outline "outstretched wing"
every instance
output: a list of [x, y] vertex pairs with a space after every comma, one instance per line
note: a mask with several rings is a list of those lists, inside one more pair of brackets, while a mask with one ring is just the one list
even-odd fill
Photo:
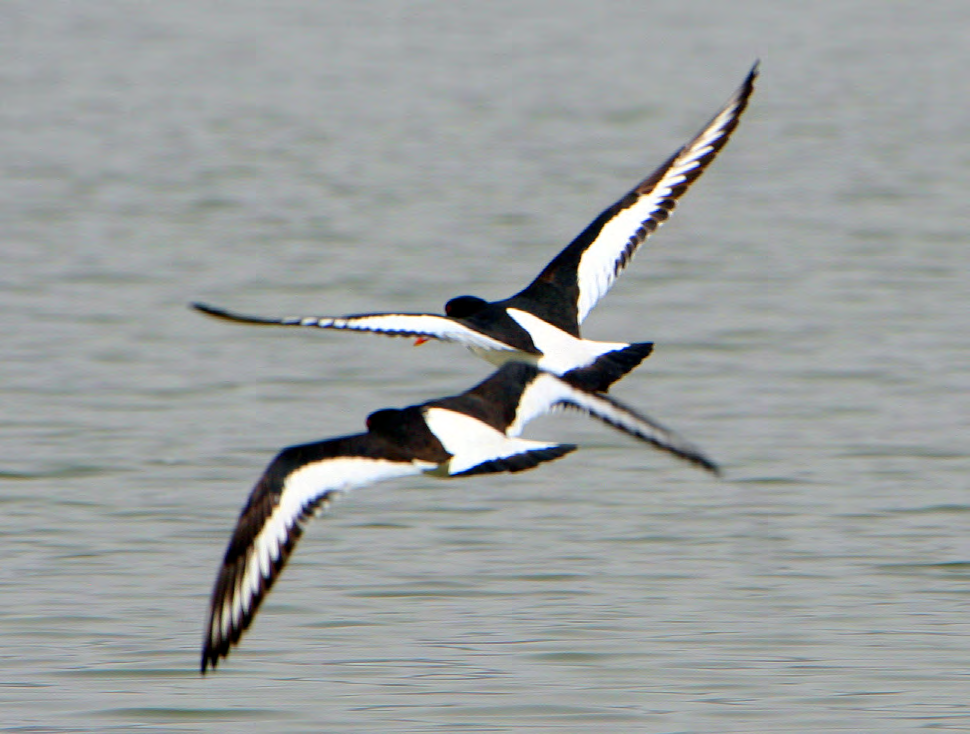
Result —
[[[575, 307], [576, 326], [582, 323], [590, 311], [608, 291], [644, 240], [668, 218], [678, 199], [702, 173], [728, 141], [749, 101], [758, 69], [756, 63], [743, 83], [727, 103], [698, 134], [630, 192], [603, 212], [561, 252], [554, 258], [527, 288], [509, 300], [513, 302], [518, 299], [546, 301], [542, 294], [552, 288], [569, 298]], [[568, 325], [556, 324], [568, 330]]]
[[574, 408], [640, 440], [650, 443], [655, 447], [695, 464], [715, 474], [719, 474], [718, 466], [697, 447], [671, 429], [607, 396], [579, 389], [550, 373], [538, 372], [523, 390], [519, 400], [514, 421], [508, 427], [508, 434], [512, 436], [519, 435], [528, 422], [557, 408], [566, 407]]
[[325, 509], [338, 493], [377, 481], [419, 473], [436, 465], [430, 462], [375, 458], [376, 440], [366, 434], [286, 448], [273, 460], [258, 482], [240, 516], [230, 541], [212, 593], [204, 635], [201, 664], [203, 674], [210, 665], [214, 668], [250, 625], [261, 603], [284, 567], [302, 533], [303, 525], [315, 514]]
[[466, 326], [446, 316], [430, 314], [384, 313], [348, 315], [341, 317], [290, 317], [272, 318], [244, 315], [201, 303], [192, 303], [193, 308], [208, 315], [237, 323], [360, 331], [393, 336], [414, 337], [459, 343], [465, 346], [489, 350], [501, 350], [514, 351], [513, 347]]

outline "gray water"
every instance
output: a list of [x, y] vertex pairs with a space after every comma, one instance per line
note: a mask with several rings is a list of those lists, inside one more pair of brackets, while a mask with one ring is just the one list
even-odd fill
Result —
[[[970, 5], [962, 2], [471, 2], [248, 2], [91, 3], [7, 2], [0, 7], [0, 528], [0, 730], [30, 732], [521, 732], [872, 732], [970, 729], [970, 314], [966, 274], [970, 264]], [[436, 309], [457, 293], [502, 298], [522, 286], [585, 224], [694, 132], [730, 94], [757, 56], [763, 72], [753, 103], [731, 144], [585, 323], [589, 338], [656, 341], [655, 355], [614, 389], [617, 396], [683, 431], [726, 466], [721, 482], [577, 416], [543, 418], [526, 435], [582, 443], [581, 451], [530, 473], [445, 482], [423, 477], [359, 489], [312, 525], [244, 642], [214, 675], [197, 675], [201, 626], [211, 584], [231, 527], [255, 479], [279, 447], [359, 431], [367, 412], [457, 393], [491, 371], [459, 348], [354, 335], [247, 328], [207, 320], [185, 308], [194, 299], [264, 314]]]

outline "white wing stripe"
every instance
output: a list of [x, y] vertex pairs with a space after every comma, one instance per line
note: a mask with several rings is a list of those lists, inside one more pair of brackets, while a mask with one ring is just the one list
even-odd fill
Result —
[[578, 270], [580, 293], [578, 308], [579, 322], [583, 321], [589, 312], [611, 287], [616, 278], [618, 257], [630, 240], [644, 236], [639, 231], [647, 222], [657, 216], [659, 211], [664, 210], [663, 218], [656, 223], [658, 227], [666, 217], [666, 212], [673, 208], [674, 201], [671, 197], [674, 188], [687, 180], [686, 173], [700, 165], [697, 160], [689, 160], [680, 165], [676, 164], [649, 194], [641, 197], [634, 205], [619, 213], [603, 227], [597, 239], [582, 256]]
[[523, 391], [514, 421], [508, 428], [509, 435], [519, 435], [527, 423], [559, 406], [572, 406], [630, 435], [650, 443], [659, 448], [696, 463], [712, 471], [717, 471], [716, 465], [705, 456], [701, 450], [675, 432], [605, 396], [586, 392], [575, 388], [549, 373], [540, 373]]
[[676, 204], [675, 189], [688, 182], [690, 173], [703, 165], [703, 159], [714, 151], [718, 142], [727, 135], [732, 124], [736, 119], [746, 99], [739, 91], [700, 133], [682, 149], [669, 168], [652, 189], [604, 225], [596, 239], [581, 256], [577, 274], [580, 290], [578, 305], [578, 319], [581, 324], [589, 312], [610, 288], [625, 263], [624, 252], [631, 257], [637, 246], [647, 235], [648, 223], [652, 221], [654, 229], [662, 224]]
[[616, 428], [650, 443], [661, 449], [700, 465], [715, 473], [719, 472], [717, 466], [696, 446], [672, 430], [610, 398], [574, 390], [572, 395], [565, 402], [574, 406]]
[[524, 389], [521, 395], [514, 420], [507, 428], [507, 434], [511, 436], [521, 435], [527, 423], [549, 412], [552, 407], [566, 399], [574, 392], [579, 392], [560, 379], [548, 373], [540, 372]]
[[448, 318], [431, 314], [374, 314], [339, 318], [323, 317], [287, 317], [279, 320], [280, 325], [287, 325], [333, 329], [377, 332], [389, 335], [414, 336], [424, 336], [490, 350], [512, 350], [510, 346], [467, 327]]
[[435, 465], [429, 462], [395, 462], [359, 457], [329, 459], [306, 465], [288, 476], [277, 504], [249, 548], [245, 563], [245, 571], [237, 581], [230, 600], [222, 607], [219, 628], [223, 637], [229, 635], [231, 629], [238, 627], [266, 582], [271, 578], [274, 563], [279, 560], [282, 547], [295, 525], [300, 522], [308, 507], [327, 493], [348, 490], [354, 487], [386, 479], [416, 474]]

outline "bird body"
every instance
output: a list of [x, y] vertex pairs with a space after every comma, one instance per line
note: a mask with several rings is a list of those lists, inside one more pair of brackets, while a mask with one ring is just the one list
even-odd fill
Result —
[[[647, 238], [668, 218], [680, 197], [702, 173], [728, 141], [748, 103], [757, 73], [757, 63], [732, 97], [703, 129], [628, 193], [597, 216], [576, 238], [551, 260], [526, 288], [507, 299], [491, 302], [476, 296], [462, 295], [447, 301], [444, 314], [384, 312], [338, 316], [300, 316], [273, 318], [244, 315], [202, 303], [192, 304], [197, 310], [212, 316], [242, 323], [358, 331], [417, 338], [419, 343], [432, 339], [463, 344], [475, 354], [498, 366], [510, 360], [531, 362], [540, 368], [561, 376], [591, 367], [598, 359], [626, 365], [626, 371], [596, 369], [603, 383], [591, 387], [602, 392], [631, 369], [650, 352], [645, 344], [626, 344], [583, 339], [579, 328], [592, 309], [607, 292]], [[588, 372], [581, 376], [590, 387]]]
[[519, 436], [529, 421], [563, 406], [579, 410], [639, 440], [716, 473], [717, 467], [704, 453], [671, 430], [611, 398], [582, 390], [551, 374], [525, 363], [512, 361], [466, 392], [401, 409], [388, 408], [371, 413], [366, 422], [368, 432], [285, 448], [273, 459], [255, 486], [241, 512], [219, 570], [210, 603], [202, 651], [202, 671], [218, 664], [245, 630], [294, 549], [307, 521], [328, 506], [337, 495], [371, 483], [424, 473], [443, 478], [502, 472], [519, 472], [559, 458], [577, 449], [575, 445], [525, 439]]

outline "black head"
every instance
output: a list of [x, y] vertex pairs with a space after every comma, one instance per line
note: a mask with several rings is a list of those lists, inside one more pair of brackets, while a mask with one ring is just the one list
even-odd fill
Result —
[[450, 317], [455, 318], [466, 318], [474, 315], [480, 312], [490, 304], [483, 299], [473, 296], [464, 295], [449, 300], [445, 305], [445, 314]]
[[373, 434], [378, 435], [399, 446], [408, 446], [419, 436], [429, 433], [419, 406], [411, 406], [403, 409], [383, 409], [372, 413], [367, 417], [366, 424], [368, 431]]
[[421, 406], [412, 406], [402, 409], [383, 409], [369, 415], [366, 423], [370, 435], [382, 440], [377, 458], [410, 461], [416, 459], [438, 463], [444, 462], [451, 456], [427, 426]]
[[396, 409], [384, 409], [371, 413], [366, 420], [366, 426], [369, 431], [384, 435], [392, 435], [398, 432], [401, 426], [405, 421], [402, 410]]

